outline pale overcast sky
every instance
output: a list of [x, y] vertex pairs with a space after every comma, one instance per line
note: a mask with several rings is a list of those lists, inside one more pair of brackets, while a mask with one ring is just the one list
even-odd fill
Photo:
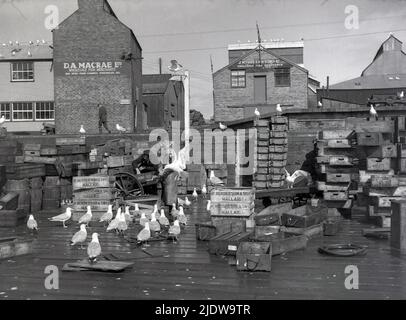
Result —
[[[165, 73], [171, 59], [176, 59], [186, 68], [191, 69], [191, 107], [200, 111], [207, 117], [212, 116], [212, 86], [210, 66], [210, 54], [216, 71], [227, 64], [227, 45], [231, 43], [255, 41], [256, 37], [255, 22], [259, 22], [262, 39], [283, 39], [293, 41], [304, 38], [304, 65], [324, 85], [327, 74], [333, 83], [359, 76], [362, 70], [368, 65], [378, 49], [382, 41], [386, 39], [391, 31], [406, 44], [406, 0], [204, 0], [108, 0], [121, 21], [132, 28], [142, 46], [144, 54], [143, 73], [158, 73], [158, 58], [162, 56]], [[51, 4], [58, 6], [61, 21], [77, 9], [77, 0], [0, 0], [0, 43], [12, 40], [26, 41], [40, 39], [52, 40], [51, 34], [44, 26], [44, 8]], [[358, 30], [349, 30], [345, 28], [344, 21], [346, 17], [345, 9], [346, 5], [356, 5], [359, 9], [360, 24]]]

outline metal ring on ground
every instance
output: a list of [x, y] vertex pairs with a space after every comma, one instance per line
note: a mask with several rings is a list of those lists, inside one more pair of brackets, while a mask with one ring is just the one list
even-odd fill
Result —
[[319, 247], [318, 252], [322, 254], [325, 254], [334, 256], [347, 257], [352, 256], [361, 255], [365, 254], [367, 250], [367, 246], [356, 245], [352, 244], [332, 244], [334, 245], [330, 245]]

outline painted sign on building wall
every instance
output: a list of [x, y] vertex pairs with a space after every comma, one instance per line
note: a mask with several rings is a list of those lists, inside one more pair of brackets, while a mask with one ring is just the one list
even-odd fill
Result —
[[282, 60], [275, 58], [273, 59], [261, 59], [243, 60], [238, 62], [233, 68], [239, 68], [244, 69], [248, 72], [256, 72], [260, 71], [262, 72], [266, 71], [270, 71], [276, 68], [283, 68], [289, 66], [287, 63]]
[[58, 75], [72, 76], [91, 75], [116, 75], [127, 74], [126, 65], [121, 61], [85, 61], [81, 62], [69, 62], [57, 63], [55, 67], [55, 74]]

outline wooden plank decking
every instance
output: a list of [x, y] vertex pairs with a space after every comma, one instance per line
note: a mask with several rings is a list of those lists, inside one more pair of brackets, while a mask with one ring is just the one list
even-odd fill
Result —
[[[402, 256], [390, 249], [388, 240], [370, 240], [361, 235], [361, 229], [370, 226], [355, 219], [345, 220], [343, 229], [338, 236], [310, 239], [307, 250], [292, 252], [272, 259], [272, 272], [268, 273], [237, 272], [235, 267], [228, 265], [227, 258], [210, 255], [207, 250], [207, 242], [196, 242], [194, 222], [206, 221], [205, 203], [200, 201], [185, 211], [189, 218], [189, 224], [183, 232], [178, 243], [166, 242], [156, 242], [144, 247], [153, 257], [114, 234], [106, 234], [105, 229], [96, 224], [87, 231], [100, 233], [100, 240], [104, 254], [116, 254], [134, 263], [134, 267], [122, 273], [114, 274], [91, 272], [61, 272], [64, 263], [78, 260], [86, 256], [86, 250], [69, 247], [69, 240], [78, 227], [76, 223], [71, 222], [68, 229], [63, 229], [61, 225], [47, 221], [47, 217], [56, 212], [40, 213], [35, 215], [41, 228], [35, 244], [34, 254], [0, 261], [0, 299], [234, 299], [402, 299], [406, 298], [406, 257]], [[343, 258], [322, 256], [317, 251], [318, 246], [324, 244], [349, 242], [368, 245], [367, 256]], [[47, 265], [56, 265], [60, 271], [60, 290], [46, 290], [44, 286], [45, 277], [44, 270]], [[360, 285], [358, 290], [347, 290], [344, 286], [345, 275], [344, 270], [347, 265], [356, 265], [359, 269]], [[0, 229], [0, 236], [25, 235], [27, 230], [22, 226], [16, 230]]]

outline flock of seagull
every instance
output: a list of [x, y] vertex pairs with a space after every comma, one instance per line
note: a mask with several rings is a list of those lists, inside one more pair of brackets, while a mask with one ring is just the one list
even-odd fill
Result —
[[[158, 204], [155, 204], [153, 210], [140, 210], [138, 204], [134, 204], [134, 210], [130, 211], [130, 206], [118, 207], [115, 216], [113, 212], [113, 205], [109, 205], [107, 210], [100, 218], [98, 222], [103, 223], [106, 227], [106, 232], [114, 231], [119, 235], [123, 236], [128, 229], [130, 224], [136, 223], [139, 216], [139, 225], [144, 228], [137, 234], [137, 240], [139, 244], [147, 243], [152, 238], [156, 235], [162, 232], [166, 232], [168, 239], [177, 240], [182, 230], [181, 226], [187, 226], [187, 218], [184, 211], [184, 207], [189, 207], [192, 203], [187, 196], [183, 199], [177, 198], [177, 203], [173, 203], [170, 213], [173, 223], [167, 217], [163, 208], [158, 211]], [[80, 229], [71, 238], [70, 245], [83, 247], [83, 245], [87, 240], [88, 234], [87, 229], [92, 221], [94, 221], [91, 207], [87, 205], [87, 211], [79, 220]], [[87, 248], [87, 253], [90, 263], [94, 263], [101, 254], [101, 246], [99, 240], [99, 234], [95, 232], [92, 235], [92, 239]], [[63, 228], [67, 228], [65, 223], [72, 218], [72, 209], [67, 206], [65, 212], [56, 216], [49, 218], [49, 221], [62, 223]], [[38, 224], [33, 215], [31, 214], [27, 222], [27, 228], [33, 232], [38, 232]], [[224, 182], [220, 179], [211, 171], [209, 181], [214, 186], [223, 186]], [[204, 184], [200, 191], [204, 199], [207, 195], [207, 188]], [[196, 202], [199, 196], [196, 188], [194, 188], [192, 195], [194, 201]], [[211, 201], [208, 199], [206, 208], [209, 212], [211, 205]]]

